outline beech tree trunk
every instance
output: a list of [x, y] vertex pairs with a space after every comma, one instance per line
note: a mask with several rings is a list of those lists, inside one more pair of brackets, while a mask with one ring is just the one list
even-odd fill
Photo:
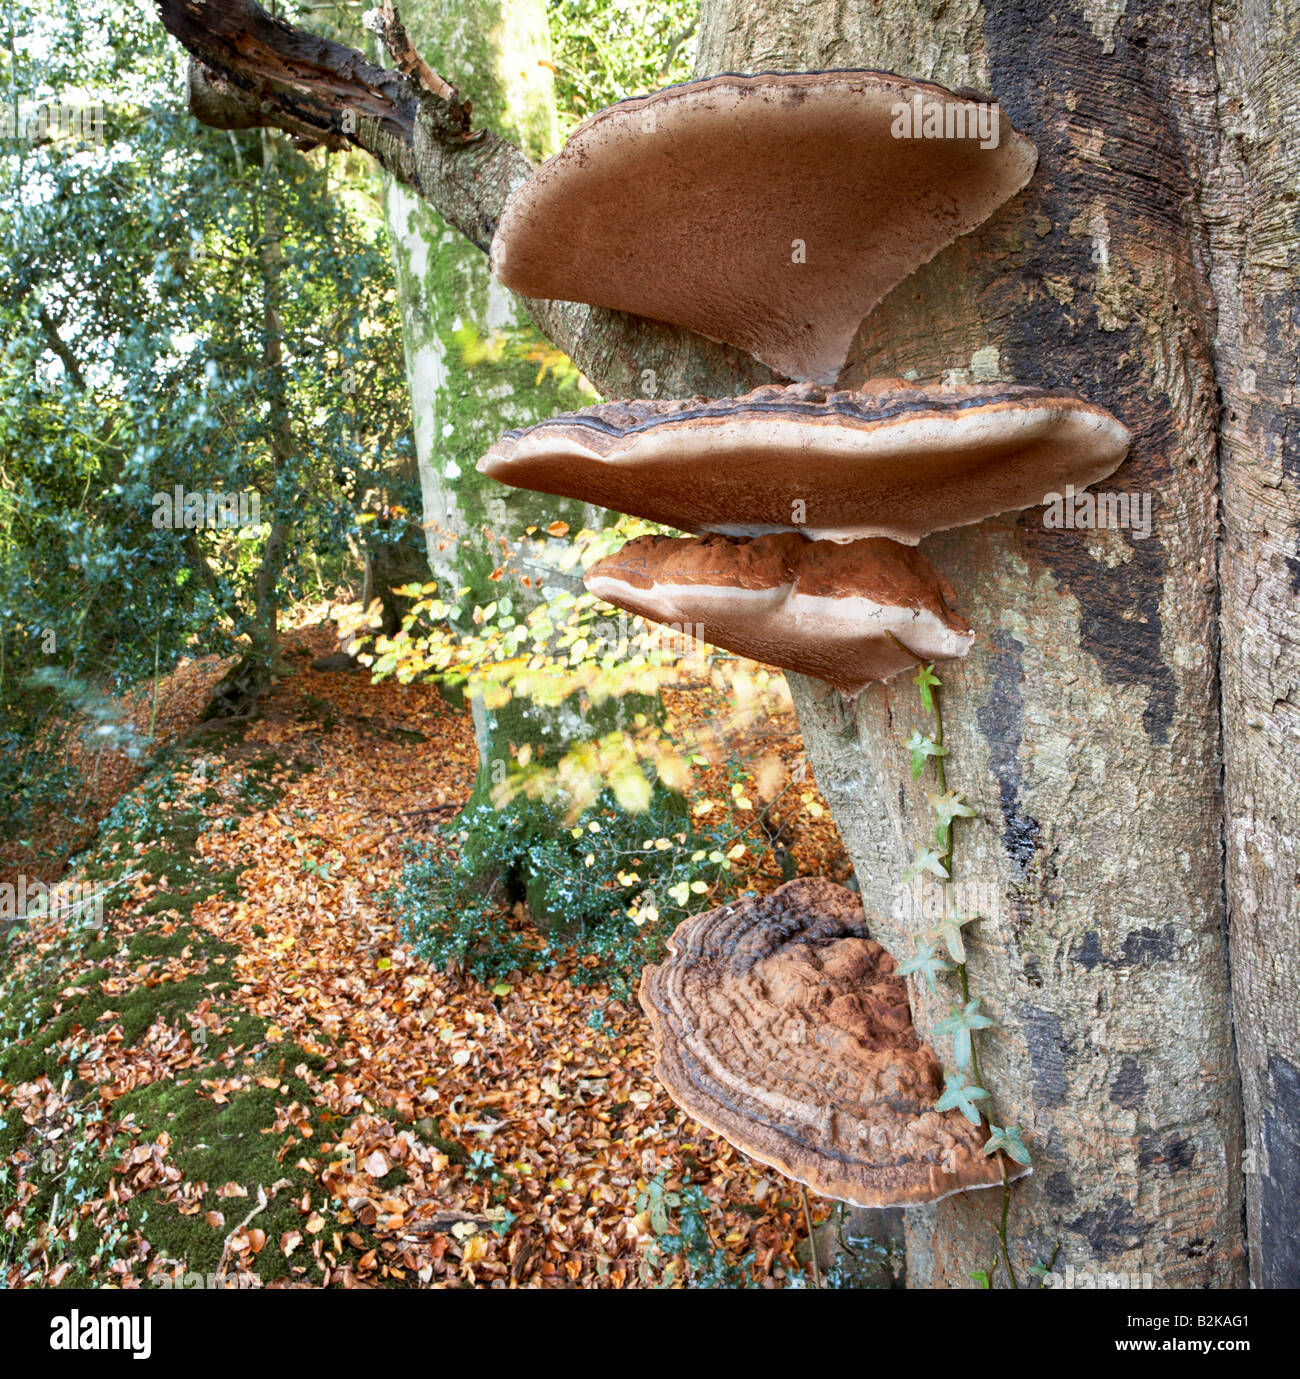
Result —
[[[589, 514], [582, 505], [500, 485], [477, 472], [476, 461], [504, 430], [533, 423], [579, 402], [562, 396], [552, 376], [537, 383], [538, 363], [502, 352], [535, 329], [513, 295], [491, 277], [484, 253], [449, 225], [433, 206], [389, 174], [384, 174], [386, 215], [393, 247], [430, 564], [443, 585], [469, 587], [484, 604], [498, 593], [487, 578], [507, 553], [484, 533], [518, 536], [525, 526], [565, 519], [580, 525]], [[417, 0], [402, 7], [402, 19], [413, 44], [434, 67], [455, 73], [465, 97], [472, 100], [476, 124], [488, 126], [539, 160], [554, 151], [558, 137], [549, 51], [544, 0]]]
[[1300, 221], [1295, 197], [1300, 167], [1300, 16], [1294, 5], [1245, 0], [1213, 7], [1217, 134], [1202, 200], [1211, 240], [1211, 278], [1218, 310], [1216, 375], [1223, 403], [1220, 457], [1224, 538], [1220, 553], [1221, 657], [1227, 822], [1226, 849], [1234, 1018], [1245, 1114], [1244, 1160], [1251, 1277], [1258, 1286], [1300, 1288], [1300, 845], [1300, 641], [1296, 604], [1300, 588], [1300, 426], [1295, 409], [1300, 378]]
[[[1216, 417], [1213, 302], [1205, 278], [1206, 231], [1194, 208], [1200, 166], [1183, 148], [1183, 123], [1213, 118], [1209, 13], [1192, 3], [1096, 8], [891, 0], [770, 7], [706, 2], [699, 71], [874, 66], [989, 92], [1040, 151], [1031, 186], [985, 225], [903, 283], [865, 323], [841, 382], [906, 371], [1072, 387], [1115, 412], [1135, 433], [1131, 456], [1106, 488], [1154, 495], [1154, 531], [1145, 541], [1126, 531], [1045, 531], [1040, 510], [933, 537], [924, 547], [958, 587], [961, 607], [981, 634], [968, 661], [941, 666], [948, 784], [965, 792], [981, 816], [958, 827], [954, 880], [976, 884], [990, 916], [971, 932], [970, 988], [1000, 1025], [978, 1039], [995, 1122], [1022, 1125], [1036, 1173], [1013, 1189], [1010, 1254], [1019, 1273], [1058, 1250], [1056, 1269], [1147, 1277], [1157, 1286], [1224, 1286], [1241, 1281], [1240, 1116], [1229, 1013], [1222, 884], [1215, 564]], [[911, 785], [900, 739], [921, 722], [915, 688], [905, 678], [864, 693], [853, 712], [806, 680], [795, 689], [810, 764], [831, 804], [886, 947], [907, 955], [918, 923], [899, 902], [898, 880], [915, 844], [928, 836], [922, 790]], [[907, 1217], [909, 1280], [915, 1286], [969, 1286], [970, 1271], [989, 1265], [999, 1193], [966, 1194]], [[917, 1027], [928, 1036], [951, 1003], [913, 984]]]
[[[954, 880], [977, 896], [986, 921], [970, 930], [970, 989], [1000, 1026], [976, 1037], [997, 1123], [1022, 1125], [1036, 1171], [1013, 1188], [1009, 1247], [1020, 1275], [1039, 1258], [1099, 1283], [1119, 1275], [1156, 1286], [1234, 1286], [1244, 1283], [1242, 1087], [1250, 1260], [1256, 1283], [1297, 1284], [1296, 1201], [1300, 1162], [1297, 892], [1296, 643], [1291, 603], [1300, 586], [1293, 332], [1296, 326], [1296, 16], [1263, 0], [1035, 4], [967, 0], [702, 0], [698, 73], [868, 66], [988, 91], [1039, 149], [1039, 168], [1027, 191], [896, 289], [863, 325], [841, 384], [887, 373], [1071, 386], [1115, 412], [1135, 434], [1131, 455], [1105, 489], [1153, 497], [1153, 530], [1046, 530], [1039, 510], [932, 537], [924, 548], [957, 586], [961, 609], [980, 633], [969, 660], [940, 667], [949, 784], [980, 810], [957, 828]], [[311, 52], [326, 71], [304, 95], [299, 42], [266, 37], [276, 57], [241, 52], [179, 0], [159, 0], [171, 30], [286, 127], [367, 148], [481, 248], [527, 164], [513, 148], [466, 140], [454, 100], [438, 104], [383, 74], [365, 76], [362, 128], [345, 137], [338, 119], [356, 75], [332, 53]], [[899, 740], [923, 720], [907, 679], [867, 691], [851, 709], [818, 683], [792, 677], [810, 764], [840, 826], [880, 940], [906, 956], [920, 923], [899, 894], [902, 869], [930, 826]], [[525, 303], [531, 316], [607, 396], [631, 396], [650, 369], [662, 395], [737, 394], [771, 377], [743, 355], [657, 324], [569, 304]], [[997, 1191], [962, 1195], [908, 1216], [910, 1284], [960, 1288], [991, 1262]], [[929, 1038], [952, 998], [914, 989], [916, 1025]]]

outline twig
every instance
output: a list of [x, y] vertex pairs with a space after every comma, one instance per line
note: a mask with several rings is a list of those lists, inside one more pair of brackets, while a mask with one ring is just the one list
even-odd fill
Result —
[[810, 1265], [813, 1279], [813, 1286], [817, 1289], [821, 1288], [820, 1270], [817, 1255], [817, 1242], [814, 1235], [812, 1218], [809, 1197], [806, 1186], [800, 1182], [799, 1186], [803, 1210], [808, 1236]]
[[233, 1238], [241, 1231], [259, 1214], [268, 1207], [268, 1199], [264, 1189], [259, 1183], [258, 1192], [258, 1203], [233, 1230], [228, 1233], [224, 1243], [216, 1274], [216, 1279], [224, 1281], [224, 1274]]
[[430, 68], [411, 42], [392, 0], [383, 0], [379, 8], [368, 12], [363, 20], [380, 38], [402, 74], [414, 78], [425, 91], [456, 109], [461, 104], [456, 89]]
[[1006, 1165], [1006, 1156], [998, 1150], [999, 1166], [1002, 1174], [1003, 1194], [1000, 1222], [997, 1233], [1000, 1242], [1003, 1259], [1012, 1289], [1018, 1289], [1019, 1285], [1011, 1263], [1007, 1241], [1007, 1224], [1010, 1202], [1010, 1183], [1007, 1176]]

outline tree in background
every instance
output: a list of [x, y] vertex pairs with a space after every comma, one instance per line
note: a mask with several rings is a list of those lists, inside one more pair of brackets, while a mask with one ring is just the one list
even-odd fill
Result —
[[[395, 262], [429, 558], [441, 594], [468, 629], [472, 609], [519, 617], [545, 597], [582, 592], [580, 572], [566, 555], [566, 536], [610, 520], [601, 509], [500, 485], [478, 473], [475, 462], [503, 432], [597, 400], [597, 393], [568, 358], [543, 336], [514, 297], [491, 277], [484, 254], [398, 178], [384, 174], [385, 202]], [[673, 66], [692, 21], [681, 1], [622, 9], [594, 0], [566, 0], [548, 7], [539, 0], [417, 0], [401, 13], [407, 40], [432, 65], [464, 73], [462, 97], [472, 103], [476, 122], [540, 160], [559, 148], [559, 130], [590, 101], [650, 88]], [[632, 714], [657, 714], [657, 701], [640, 694], [595, 704], [581, 695], [547, 706], [518, 695], [470, 694], [481, 760], [476, 801], [486, 797], [522, 759], [557, 756], [624, 723]]]
[[[300, 152], [271, 130], [196, 130], [178, 89], [176, 57], [146, 13], [103, 3], [65, 7], [5, 5], [0, 23], [9, 38], [0, 60], [8, 121], [0, 149], [0, 208], [10, 289], [0, 307], [4, 408], [0, 418], [0, 700], [6, 824], [20, 830], [61, 795], [55, 739], [83, 713], [115, 743], [110, 693], [170, 667], [183, 652], [241, 653], [240, 692], [222, 699], [220, 713], [244, 714], [266, 684], [277, 657], [277, 610], [317, 580], [321, 561], [337, 577], [364, 507], [412, 505], [418, 492], [391, 316], [394, 280], [366, 162]], [[186, 494], [244, 496], [249, 526], [223, 525], [217, 510], [188, 525], [176, 486]], [[85, 118], [69, 133], [60, 112], [96, 107], [100, 124]]]

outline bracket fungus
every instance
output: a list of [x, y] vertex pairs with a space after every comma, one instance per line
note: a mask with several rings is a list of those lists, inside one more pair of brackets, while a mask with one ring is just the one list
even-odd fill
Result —
[[839, 71], [710, 76], [619, 102], [581, 122], [562, 150], [540, 166], [507, 200], [492, 242], [492, 269], [503, 284], [528, 297], [579, 301], [669, 322], [748, 351], [786, 377], [834, 382], [861, 321], [887, 292], [950, 242], [973, 229], [1029, 182], [1037, 153], [994, 103], [881, 71]]
[[975, 634], [949, 606], [956, 593], [919, 551], [880, 538], [847, 543], [810, 542], [791, 532], [746, 539], [712, 535], [694, 539], [643, 535], [595, 563], [584, 576], [588, 590], [607, 602], [660, 623], [687, 625], [706, 641], [752, 659], [817, 677], [851, 697], [871, 682], [885, 680], [922, 662], [966, 655]]
[[[643, 971], [639, 998], [652, 1023], [657, 1053], [656, 1073], [681, 1109], [747, 1154], [827, 1197], [871, 1208], [925, 1204], [962, 1191], [1002, 1184], [1002, 1166], [982, 1151], [988, 1134], [955, 1111], [933, 1110], [943, 1084], [940, 1064], [914, 1031], [904, 984], [887, 952], [869, 938], [860, 898], [823, 878], [804, 878], [787, 883], [767, 897], [746, 900], [686, 919], [669, 942], [669, 959]], [[1016, 1163], [1005, 1164], [1008, 1180], [1029, 1171]]]
[[556, 416], [505, 434], [478, 462], [480, 471], [507, 484], [590, 502], [688, 531], [744, 536], [794, 530], [811, 540], [847, 541], [880, 536], [914, 546], [924, 535], [1038, 504], [1070, 483], [1080, 490], [1114, 472], [1127, 452], [1130, 434], [1114, 416], [1069, 391], [1004, 384], [923, 385], [882, 378], [854, 391], [827, 391], [813, 384], [767, 385], [738, 398], [611, 402]]

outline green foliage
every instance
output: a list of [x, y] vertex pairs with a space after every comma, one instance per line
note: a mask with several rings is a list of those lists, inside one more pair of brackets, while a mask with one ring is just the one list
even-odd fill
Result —
[[[661, 957], [666, 936], [689, 914], [719, 904], [737, 845], [714, 829], [704, 833], [685, 826], [679, 801], [661, 791], [644, 814], [631, 818], [607, 792], [570, 827], [547, 804], [522, 798], [500, 809], [482, 800], [460, 814], [451, 837], [407, 845], [410, 858], [389, 898], [405, 937], [418, 954], [439, 966], [456, 965], [483, 982], [494, 981], [528, 962], [549, 963], [558, 960], [571, 942], [587, 960], [573, 974], [579, 982], [609, 980], [616, 995], [626, 995], [644, 963]], [[521, 900], [559, 936], [538, 946], [535, 936], [506, 917], [508, 903]]]
[[955, 964], [963, 964], [967, 961], [962, 930], [964, 926], [978, 921], [980, 916], [976, 915], [964, 916], [948, 915], [926, 936], [929, 941], [943, 940]]
[[[89, 687], [107, 696], [171, 666], [185, 653], [245, 651], [269, 615], [256, 590], [264, 568], [281, 606], [316, 580], [320, 557], [337, 573], [360, 509], [381, 489], [394, 501], [417, 501], [402, 360], [392, 345], [393, 273], [379, 208], [355, 168], [322, 152], [304, 156], [275, 134], [205, 130], [187, 112], [173, 48], [150, 8], [93, 0], [75, 7], [0, 0], [0, 21], [12, 40], [0, 57], [3, 86], [16, 100], [104, 102], [102, 146], [69, 140], [0, 139], [0, 261], [8, 288], [0, 307], [0, 735], [8, 768], [2, 787], [26, 805], [63, 798], [57, 747], [78, 718], [71, 700]], [[155, 527], [155, 496], [178, 486], [185, 492], [257, 495], [261, 523], [235, 529]], [[270, 542], [273, 522], [282, 526], [284, 544]]]
[[946, 749], [941, 746], [932, 738], [923, 734], [915, 729], [903, 745], [911, 751], [912, 780], [918, 780], [925, 769], [929, 757], [942, 757], [946, 755]]
[[[612, 789], [625, 811], [645, 810], [657, 784], [684, 791], [689, 779], [689, 765], [706, 749], [789, 703], [783, 677], [764, 670], [751, 673], [728, 661], [723, 669], [707, 664], [707, 650], [683, 641], [653, 624], [614, 611], [577, 584], [579, 572], [635, 536], [659, 528], [626, 517], [608, 529], [570, 534], [564, 522], [526, 532], [519, 555], [530, 571], [532, 606], [525, 606], [526, 593], [504, 593], [485, 604], [476, 601], [470, 588], [441, 590], [435, 583], [400, 590], [414, 599], [398, 636], [376, 639], [373, 674], [402, 680], [433, 679], [476, 697], [490, 714], [513, 705], [516, 711], [568, 709], [565, 752], [543, 760], [529, 739], [514, 749], [506, 778], [494, 778], [494, 803], [504, 804], [521, 794], [561, 809], [572, 819], [592, 805], [603, 789]], [[730, 712], [690, 744], [678, 741], [657, 716], [660, 691], [680, 679], [684, 667], [724, 682]]]
[[951, 842], [951, 827], [953, 819], [959, 817], [976, 817], [976, 811], [964, 803], [964, 796], [958, 791], [946, 791], [941, 793], [935, 792], [928, 794], [927, 799], [936, 815], [935, 838], [938, 847], [946, 856]]
[[690, 78], [698, 0], [548, 0], [548, 15], [555, 68], [556, 94], [562, 128], [566, 131], [582, 118], [621, 99]]
[[[646, 1247], [641, 1277], [646, 1284], [657, 1276], [659, 1287], [668, 1287], [679, 1278], [681, 1264], [687, 1265], [686, 1286], [693, 1288], [715, 1288], [738, 1289], [758, 1287], [752, 1273], [757, 1253], [751, 1251], [736, 1262], [728, 1258], [725, 1248], [715, 1242], [707, 1226], [711, 1204], [702, 1189], [695, 1185], [684, 1185], [680, 1192], [669, 1189], [662, 1172], [643, 1186], [636, 1199], [637, 1213], [645, 1216], [655, 1240]], [[672, 1232], [672, 1217], [677, 1213], [677, 1232]]]
[[941, 973], [955, 970], [954, 965], [939, 957], [931, 945], [925, 943], [917, 945], [915, 955], [897, 966], [896, 970], [899, 976], [921, 974], [931, 992], [937, 992], [936, 977]]
[[999, 1127], [990, 1123], [990, 1136], [984, 1147], [984, 1153], [989, 1156], [1000, 1150], [1006, 1153], [1017, 1163], [1027, 1166], [1031, 1163], [1031, 1158], [1023, 1142], [1021, 1130], [1018, 1126]]
[[949, 880], [949, 874], [942, 861], [943, 854], [938, 850], [918, 844], [915, 848], [914, 861], [904, 870], [904, 880], [909, 883], [922, 873], [927, 873], [943, 881]]
[[715, 1243], [708, 1229], [709, 1202], [701, 1188], [690, 1185], [683, 1188], [680, 1197], [679, 1230], [681, 1255], [690, 1270], [689, 1286], [693, 1288], [720, 1288], [733, 1289], [759, 1287], [752, 1271], [757, 1252], [751, 1251], [736, 1261], [729, 1260], [724, 1248]]
[[941, 686], [942, 682], [934, 675], [932, 665], [922, 664], [913, 680], [917, 686], [923, 711], [928, 714], [933, 713], [935, 704], [933, 690]]
[[953, 1007], [948, 1017], [935, 1024], [935, 1033], [941, 1035], [952, 1035], [955, 1061], [960, 1070], [970, 1066], [972, 1052], [971, 1035], [974, 1030], [994, 1027], [995, 1021], [979, 1012], [979, 999], [974, 997], [961, 1008]]
[[977, 1100], [988, 1100], [989, 1094], [984, 1088], [967, 1083], [963, 1073], [945, 1073], [945, 1090], [937, 1102], [935, 1109], [942, 1112], [955, 1108], [972, 1123], [977, 1126], [981, 1124], [981, 1114], [974, 1104]]
[[[980, 1012], [978, 998], [970, 998], [962, 928], [980, 917], [951, 914], [949, 887], [953, 862], [953, 825], [956, 819], [977, 817], [977, 811], [965, 804], [963, 793], [947, 789], [944, 766], [942, 715], [937, 689], [941, 686], [931, 667], [923, 664], [915, 678], [923, 708], [933, 721], [932, 736], [915, 729], [902, 745], [910, 751], [912, 780], [919, 780], [932, 756], [939, 789], [926, 795], [935, 816], [935, 849], [916, 844], [915, 859], [905, 874], [908, 880], [925, 871], [936, 877], [942, 887], [944, 919], [915, 948], [914, 957], [898, 967], [900, 974], [920, 973], [934, 992], [939, 972], [955, 971], [964, 1004], [951, 1006], [949, 1015], [934, 1025], [935, 1034], [952, 1036], [956, 1072], [945, 1071], [945, 1089], [935, 1104], [937, 1112], [957, 1111], [977, 1127], [985, 1123], [986, 1110], [975, 1103], [991, 1103], [991, 1094], [982, 1084], [973, 1039], [975, 1031], [996, 1027], [996, 1021]], [[1003, 1151], [1017, 1163], [1028, 1166], [1030, 1159], [1018, 1126], [1001, 1128], [989, 1122], [990, 1134], [983, 1148], [987, 1156]], [[1007, 1225], [1010, 1203], [1010, 1185], [1004, 1173], [1002, 1209], [996, 1235], [1011, 1288], [1018, 1288], [1007, 1240]], [[982, 1288], [991, 1289], [998, 1262], [996, 1257], [991, 1269], [972, 1271], [969, 1276]], [[934, 945], [942, 939], [954, 961], [950, 964], [937, 956]]]

